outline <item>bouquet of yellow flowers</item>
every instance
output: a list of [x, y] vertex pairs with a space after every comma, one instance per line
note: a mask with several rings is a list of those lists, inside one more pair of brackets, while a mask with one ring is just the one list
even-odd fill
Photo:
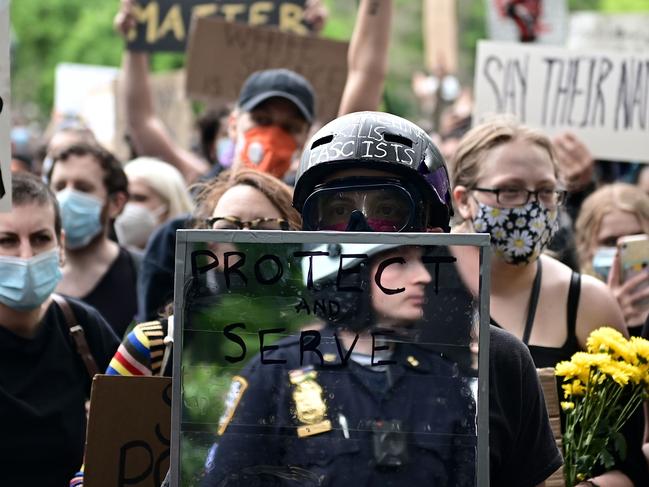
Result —
[[576, 352], [569, 361], [560, 362], [555, 369], [555, 374], [563, 378], [564, 401], [561, 406], [567, 418], [563, 436], [564, 448], [564, 474], [568, 487], [590, 477], [597, 464], [609, 469], [614, 463], [614, 452], [624, 459], [626, 452], [626, 443], [620, 429], [648, 395], [649, 389], [649, 341], [634, 336], [629, 341], [615, 329], [603, 327], [592, 332], [587, 341], [587, 352]]

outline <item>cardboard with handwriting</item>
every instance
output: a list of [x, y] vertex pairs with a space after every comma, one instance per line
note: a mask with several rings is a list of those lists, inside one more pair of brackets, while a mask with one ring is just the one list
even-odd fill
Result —
[[494, 113], [512, 114], [523, 123], [540, 129], [550, 135], [570, 130], [585, 143], [596, 158], [608, 160], [649, 162], [649, 145], [646, 140], [649, 133], [649, 52], [624, 53], [594, 49], [574, 49], [481, 41], [478, 45], [474, 87], [475, 99], [473, 120], [478, 121]]
[[114, 486], [136, 486], [145, 487], [159, 486], [168, 471], [170, 450], [171, 396], [171, 378], [161, 377], [130, 377], [98, 375], [93, 380], [86, 444], [85, 473], [84, 486], [89, 487]]
[[274, 29], [231, 23], [215, 18], [200, 18], [195, 20], [188, 48], [187, 73], [187, 91], [189, 96], [197, 99], [233, 101], [237, 99], [242, 84], [251, 73], [262, 69], [285, 68], [298, 72], [311, 82], [315, 90], [317, 107], [316, 118], [325, 123], [336, 116], [347, 74], [347, 53], [348, 43], [314, 37], [285, 33]]
[[216, 16], [231, 22], [239, 22], [244, 24], [277, 26], [281, 31], [305, 35], [310, 30], [303, 20], [306, 0], [151, 0], [137, 0], [133, 10], [136, 21], [136, 28], [128, 35], [128, 46], [129, 50], [150, 51], [184, 51], [192, 17]]

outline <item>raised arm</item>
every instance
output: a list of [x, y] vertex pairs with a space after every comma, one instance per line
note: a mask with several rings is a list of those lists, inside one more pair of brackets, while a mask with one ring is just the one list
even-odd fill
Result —
[[388, 67], [388, 51], [390, 36], [393, 5], [391, 0], [361, 0], [357, 18], [348, 53], [348, 75], [339, 110], [338, 116], [353, 112], [367, 110], [377, 110], [380, 104], [385, 79]]
[[[141, 52], [125, 51], [123, 56], [122, 71], [126, 112], [127, 129], [137, 153], [141, 155], [157, 157], [175, 166], [181, 171], [188, 182], [193, 181], [210, 169], [208, 163], [198, 156], [189, 151], [182, 148], [173, 140], [163, 123], [155, 114], [149, 79], [148, 54]], [[120, 9], [115, 19], [115, 29], [124, 36], [135, 26], [135, 19], [133, 14], [134, 0], [122, 0]]]

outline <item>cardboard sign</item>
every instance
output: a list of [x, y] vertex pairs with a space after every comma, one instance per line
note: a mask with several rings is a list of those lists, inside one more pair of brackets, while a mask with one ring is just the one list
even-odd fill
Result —
[[566, 39], [568, 19], [568, 11], [565, 0], [485, 0], [487, 5], [488, 17], [487, 31], [490, 39], [500, 41], [521, 41], [525, 35], [531, 35], [535, 38], [533, 42], [544, 44], [562, 45]]
[[171, 379], [164, 377], [129, 377], [97, 375], [93, 381], [86, 445], [85, 470], [85, 478], [84, 483], [85, 487], [125, 486], [158, 487], [168, 471], [170, 450], [171, 396]]
[[229, 101], [236, 100], [243, 83], [250, 74], [258, 70], [274, 68], [288, 68], [301, 74], [313, 84], [316, 95], [316, 116], [323, 124], [336, 116], [347, 76], [347, 53], [348, 43], [286, 33], [271, 29], [226, 22], [215, 18], [201, 18], [196, 20], [188, 48], [187, 75], [187, 93], [196, 99]]
[[11, 212], [11, 145], [10, 132], [11, 128], [10, 107], [10, 41], [9, 2], [6, 0], [0, 0], [0, 212]]
[[[163, 123], [169, 132], [172, 138], [180, 147], [191, 148], [194, 120], [190, 102], [185, 95], [185, 70], [156, 73], [150, 73], [149, 78], [154, 110], [156, 115]], [[128, 158], [129, 153], [125, 138], [127, 132], [126, 128], [125, 97], [121, 92], [122, 88], [121, 79], [117, 79], [114, 88], [116, 94], [115, 99], [116, 109], [113, 145], [115, 152], [119, 154], [124, 161]]]
[[128, 49], [152, 51], [184, 51], [192, 17], [216, 16], [229, 21], [246, 23], [252, 25], [263, 25], [276, 26], [282, 31], [305, 35], [309, 30], [303, 19], [305, 0], [273, 0], [269, 1], [251, 0], [138, 0], [134, 13], [137, 20], [137, 27], [128, 36]]
[[441, 66], [445, 73], [453, 74], [457, 73], [458, 65], [458, 50], [456, 0], [424, 0], [424, 11], [423, 28], [426, 68], [433, 73]]
[[609, 160], [649, 162], [649, 52], [624, 54], [597, 50], [579, 50], [481, 41], [478, 46], [474, 90], [475, 94], [474, 121], [478, 122], [490, 113], [511, 113], [523, 123], [543, 130], [551, 135], [564, 131], [572, 131], [586, 144], [596, 158]]
[[604, 14], [596, 12], [577, 12], [570, 15], [570, 25], [567, 46], [571, 48], [612, 49], [629, 52], [649, 52], [649, 14], [645, 13], [621, 14]]

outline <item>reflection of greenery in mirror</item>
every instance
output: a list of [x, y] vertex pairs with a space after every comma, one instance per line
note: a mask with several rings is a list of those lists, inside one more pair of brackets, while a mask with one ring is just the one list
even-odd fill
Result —
[[[300, 246], [248, 244], [237, 244], [236, 251], [245, 253], [247, 262], [240, 268], [249, 280], [244, 288], [239, 278], [233, 274], [229, 291], [225, 291], [222, 269], [212, 269], [185, 286], [186, 291], [184, 335], [182, 368], [184, 401], [182, 415], [183, 430], [181, 447], [182, 461], [182, 486], [197, 485], [197, 479], [192, 477], [202, 470], [208, 451], [214, 441], [218, 421], [223, 412], [224, 400], [232, 377], [251, 359], [259, 352], [259, 329], [284, 328], [290, 333], [313, 321], [313, 317], [295, 313], [295, 307], [304, 287], [301, 268], [291, 256], [294, 251], [300, 250]], [[272, 285], [262, 285], [255, 279], [254, 265], [263, 255], [276, 255], [283, 266], [283, 273], [279, 282]], [[247, 348], [245, 360], [234, 364], [229, 363], [224, 357], [241, 355], [241, 346], [223, 336], [224, 327], [234, 323], [244, 323], [247, 329], [235, 329], [236, 334], [242, 338]], [[262, 261], [258, 268], [265, 279], [274, 276], [276, 271], [275, 264], [268, 259]], [[264, 345], [269, 345], [282, 337], [277, 334], [265, 336]], [[202, 257], [198, 262], [198, 267], [208, 265], [210, 257]], [[209, 248], [204, 244], [198, 244], [191, 250], [205, 250]]]

